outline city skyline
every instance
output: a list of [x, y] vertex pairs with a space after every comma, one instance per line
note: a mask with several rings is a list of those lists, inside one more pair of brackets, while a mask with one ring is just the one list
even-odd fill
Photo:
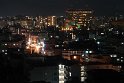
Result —
[[[0, 83], [10, 82], [17, 83], [110, 83], [114, 81], [116, 83], [124, 83], [124, 41], [124, 15], [119, 13], [113, 16], [108, 16], [110, 12], [114, 14], [112, 11], [106, 13], [107, 9], [106, 11], [99, 7], [101, 13], [103, 12], [102, 16], [96, 16], [97, 11], [93, 9], [93, 11], [89, 5], [85, 5], [84, 9], [82, 5], [76, 5], [84, 3], [81, 1], [67, 0], [66, 2], [60, 1], [51, 0], [51, 2], [47, 5], [48, 0], [42, 4], [46, 4], [41, 6], [42, 1], [37, 0], [35, 3], [31, 0], [22, 1], [18, 2], [18, 1], [11, 0], [11, 3], [6, 3], [6, 5], [2, 3], [1, 7], [4, 11], [0, 13], [1, 15], [3, 14], [5, 16], [0, 16], [0, 75]], [[66, 11], [62, 11], [61, 7], [67, 9]], [[67, 3], [63, 6], [58, 3], [63, 3]], [[67, 8], [68, 2], [71, 2], [69, 6]], [[39, 8], [36, 12], [35, 8]], [[64, 16], [57, 16], [61, 14]], [[103, 5], [103, 1], [98, 1], [101, 2]], [[104, 3], [107, 8], [108, 6]], [[114, 7], [113, 5], [109, 7]], [[32, 4], [37, 4], [37, 5]], [[3, 7], [8, 7], [6, 8]]]
[[92, 1], [88, 0], [77, 0], [79, 1], [73, 0], [60, 0], [62, 1], [56, 0], [36, 0], [38, 1], [34, 0], [10, 0], [12, 1], [8, 0], [1, 0], [0, 3], [0, 12], [1, 10], [0, 16], [6, 16], [23, 15], [63, 15], [65, 14], [65, 10], [69, 8], [89, 8], [94, 10], [96, 15], [111, 15], [120, 14], [124, 14], [124, 4], [123, 6], [124, 1], [122, 0], [116, 1], [118, 0], [96, 0]]

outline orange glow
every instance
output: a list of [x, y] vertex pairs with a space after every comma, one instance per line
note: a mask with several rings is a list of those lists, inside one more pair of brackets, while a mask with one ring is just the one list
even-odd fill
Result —
[[[34, 52], [35, 53], [39, 53], [37, 54], [41, 53], [41, 51], [44, 51], [44, 42], [38, 42], [38, 36], [29, 36], [29, 40], [28, 38], [26, 49], [29, 49], [31, 54]], [[41, 49], [42, 49], [43, 50], [41, 50]]]
[[77, 56], [74, 56], [74, 59], [77, 59]]

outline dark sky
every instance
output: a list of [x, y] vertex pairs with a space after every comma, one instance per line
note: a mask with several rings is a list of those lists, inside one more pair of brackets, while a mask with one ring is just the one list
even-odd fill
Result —
[[72, 7], [79, 8], [84, 8], [88, 6], [90, 8], [95, 10], [96, 15], [110, 15], [114, 13], [120, 13], [124, 14], [124, 0], [0, 0], [0, 16], [13, 15], [63, 15], [65, 10], [68, 8]]

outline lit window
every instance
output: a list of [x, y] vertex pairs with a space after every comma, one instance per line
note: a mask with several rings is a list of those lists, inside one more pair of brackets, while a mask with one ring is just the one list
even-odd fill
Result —
[[81, 81], [85, 81], [85, 77], [81, 77]]
[[59, 36], [56, 36], [56, 38], [59, 38]]
[[6, 43], [5, 45], [7, 45]]
[[71, 72], [69, 72], [69, 76], [71, 77]]
[[77, 59], [77, 56], [74, 56], [74, 59]]
[[124, 42], [121, 43], [123, 46]]
[[123, 59], [123, 57], [120, 58]]
[[117, 57], [117, 55], [109, 55], [112, 57]]
[[64, 81], [59, 81], [59, 83], [64, 83]]
[[64, 75], [64, 69], [60, 69], [59, 71], [59, 75], [63, 73]]
[[85, 53], [89, 53], [89, 51], [85, 51]]
[[100, 44], [100, 42], [97, 42], [97, 44]]
[[7, 53], [4, 54], [7, 55]]
[[104, 33], [101, 33], [101, 35], [104, 35]]
[[17, 50], [20, 51], [20, 49]]
[[55, 45], [55, 47], [59, 47], [59, 45]]
[[86, 74], [83, 72], [81, 72], [81, 76], [84, 76]]
[[86, 14], [83, 14], [83, 16], [86, 16]]
[[86, 26], [86, 24], [83, 25]]
[[122, 68], [122, 66], [118, 66], [118, 68]]
[[92, 53], [92, 51], [89, 51], [89, 53]]
[[4, 50], [1, 51], [4, 52]]
[[86, 62], [89, 62], [91, 60], [88, 58], [86, 58]]
[[81, 67], [81, 71], [85, 71], [84, 68], [86, 67], [82, 66]]
[[82, 57], [84, 57], [84, 54], [82, 54]]
[[64, 65], [61, 65], [60, 63], [59, 68], [60, 69], [64, 69]]
[[119, 57], [117, 60], [118, 61], [120, 61]]

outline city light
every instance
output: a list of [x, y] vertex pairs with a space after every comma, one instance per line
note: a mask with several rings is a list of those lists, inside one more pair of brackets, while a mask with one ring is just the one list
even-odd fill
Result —
[[64, 65], [60, 64], [59, 65], [59, 83], [64, 83], [65, 77], [65, 71], [64, 73], [65, 69], [64, 71]]
[[74, 56], [74, 59], [77, 59], [77, 56]]
[[38, 41], [38, 36], [29, 36], [27, 43], [26, 49], [29, 49], [31, 54], [34, 52], [35, 53], [39, 54], [42, 53], [40, 54], [45, 54], [45, 53], [44, 49], [45, 45], [43, 41]]
[[[19, 81], [25, 77], [25, 82], [32, 82], [38, 81], [38, 82], [42, 81], [52, 83], [64, 83], [74, 81], [79, 81], [84, 83], [91, 82], [89, 81], [96, 83], [90, 79], [93, 79], [95, 74], [93, 72], [101, 70], [109, 71], [114, 70], [118, 72], [122, 75], [123, 78], [124, 68], [124, 56], [123, 58], [124, 52], [124, 16], [122, 15], [119, 17], [113, 14], [115, 16], [94, 16], [94, 11], [91, 9], [77, 9], [71, 8], [73, 9], [67, 9], [64, 16], [58, 16], [54, 16], [55, 14], [47, 16], [48, 15], [38, 16], [34, 11], [34, 16], [10, 16], [0, 17], [0, 48], [1, 72], [0, 70], [1, 75], [0, 78], [4, 79], [0, 81], [10, 81], [14, 82], [16, 77], [19, 77], [15, 80]], [[36, 71], [37, 76], [33, 75], [33, 76], [29, 81], [31, 71]], [[122, 77], [120, 82], [124, 83]], [[7, 68], [11, 68], [8, 72]], [[114, 77], [113, 74], [109, 77]], [[120, 79], [120, 76], [115, 76], [116, 78], [119, 77]], [[57, 12], [57, 15], [61, 13]], [[23, 69], [17, 69], [21, 67]], [[102, 73], [107, 75], [108, 73]], [[12, 79], [11, 76], [15, 76]], [[78, 3], [75, 3], [75, 7], [76, 5]], [[104, 81], [106, 81], [110, 78], [106, 78], [108, 79]], [[46, 9], [44, 5], [45, 10]], [[105, 78], [105, 76], [102, 77]], [[3, 8], [5, 7], [0, 7]], [[38, 8], [33, 8], [36, 9]]]
[[97, 44], [99, 45], [100, 43], [98, 40]]

